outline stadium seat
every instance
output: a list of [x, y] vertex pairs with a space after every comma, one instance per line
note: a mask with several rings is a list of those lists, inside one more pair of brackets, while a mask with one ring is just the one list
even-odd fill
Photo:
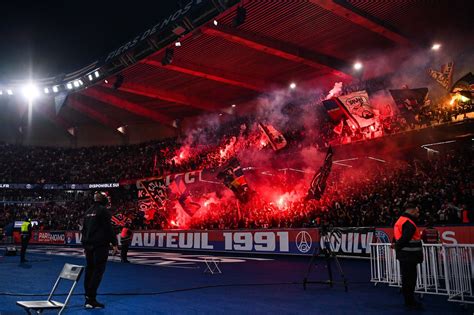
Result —
[[[84, 266], [74, 265], [66, 263], [57, 279], [47, 300], [37, 301], [17, 301], [16, 304], [24, 308], [28, 314], [32, 314], [31, 311], [41, 314], [44, 310], [48, 310], [59, 309], [58, 314], [62, 314], [63, 310], [65, 309], [72, 294], [79, 280], [84, 269]], [[64, 302], [60, 302], [52, 300], [53, 295], [61, 279], [73, 281], [73, 283]]]

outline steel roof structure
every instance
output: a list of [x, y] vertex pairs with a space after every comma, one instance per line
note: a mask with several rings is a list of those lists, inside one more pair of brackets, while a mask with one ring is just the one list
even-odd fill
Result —
[[[253, 0], [233, 1], [201, 0], [206, 6], [193, 18], [184, 18], [165, 33], [160, 33], [158, 37], [147, 39], [132, 49], [126, 50], [101, 65], [103, 76], [97, 81], [85, 88], [70, 92], [57, 116], [54, 112], [54, 102], [45, 101], [43, 112], [50, 120], [64, 130], [84, 124], [96, 123], [115, 130], [119, 126], [141, 123], [156, 123], [175, 128], [176, 120], [207, 113], [225, 113], [232, 104], [244, 104], [273, 89], [287, 86], [292, 81], [328, 88], [338, 81], [349, 82], [354, 79], [353, 63], [373, 51], [382, 52], [431, 44], [431, 34], [465, 26], [466, 21], [455, 15], [447, 16], [444, 12], [456, 10], [457, 1], [402, 1], [310, 0]], [[244, 24], [235, 26], [237, 11], [243, 7], [246, 12]], [[169, 48], [173, 49], [172, 63], [167, 64], [162, 62]], [[180, 41], [181, 47], [175, 47], [175, 41]], [[93, 69], [99, 62], [86, 70]]]

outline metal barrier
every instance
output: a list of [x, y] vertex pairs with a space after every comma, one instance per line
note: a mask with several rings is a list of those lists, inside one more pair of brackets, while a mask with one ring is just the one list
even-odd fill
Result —
[[[455, 245], [433, 244], [423, 244], [423, 250], [424, 262], [417, 266], [418, 274], [417, 281], [416, 292], [420, 294], [426, 294], [443, 295], [448, 296], [448, 301], [464, 303], [474, 303], [473, 285], [474, 275], [474, 262], [473, 257], [474, 245], [462, 244]], [[401, 280], [399, 263], [396, 259], [395, 250], [391, 248], [391, 244], [387, 243], [371, 243], [370, 247], [371, 281], [376, 285], [379, 283], [386, 283], [391, 286], [401, 287]]]

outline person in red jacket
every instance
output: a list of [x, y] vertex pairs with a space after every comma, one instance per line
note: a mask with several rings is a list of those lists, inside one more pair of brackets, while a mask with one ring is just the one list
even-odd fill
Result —
[[417, 277], [417, 264], [423, 262], [422, 242], [421, 241], [420, 232], [415, 222], [419, 215], [419, 210], [415, 205], [408, 204], [405, 211], [396, 222], [394, 226], [394, 235], [396, 255], [397, 260], [399, 260], [402, 280], [402, 292], [404, 297], [405, 305], [409, 308], [421, 308], [421, 304], [416, 301], [414, 294]]
[[129, 263], [129, 261], [127, 257], [129, 248], [132, 240], [133, 232], [131, 229], [131, 224], [127, 223], [122, 229], [120, 234], [121, 240], [121, 262], [124, 263]]

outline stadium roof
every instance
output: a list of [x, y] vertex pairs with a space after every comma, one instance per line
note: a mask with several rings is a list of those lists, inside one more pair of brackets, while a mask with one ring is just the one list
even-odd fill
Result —
[[[430, 37], [466, 27], [467, 17], [459, 17], [459, 10], [453, 8], [462, 2], [450, 1], [383, 1], [328, 0], [272, 1], [204, 1], [192, 1], [193, 5], [202, 3], [206, 5], [191, 17], [184, 16], [166, 32], [159, 33], [157, 37], [125, 44], [125, 48], [116, 50], [103, 61], [99, 61], [86, 68], [86, 73], [100, 67], [102, 76], [94, 84], [69, 94], [58, 115], [54, 113], [54, 101], [43, 103], [46, 108], [42, 110], [51, 121], [65, 130], [75, 126], [96, 123], [115, 130], [119, 126], [141, 123], [159, 123], [172, 128], [176, 126], [176, 119], [207, 113], [228, 113], [232, 104], [242, 105], [275, 88], [287, 87], [290, 82], [300, 82], [306, 85], [328, 88], [338, 81], [351, 81], [354, 75], [353, 62], [364, 59], [374, 51], [381, 52], [402, 48], [420, 47], [433, 44]], [[245, 20], [241, 25], [235, 25], [237, 17]], [[366, 71], [364, 78], [376, 74]], [[167, 57], [172, 63], [163, 62]], [[174, 46], [177, 40], [182, 46]]]

